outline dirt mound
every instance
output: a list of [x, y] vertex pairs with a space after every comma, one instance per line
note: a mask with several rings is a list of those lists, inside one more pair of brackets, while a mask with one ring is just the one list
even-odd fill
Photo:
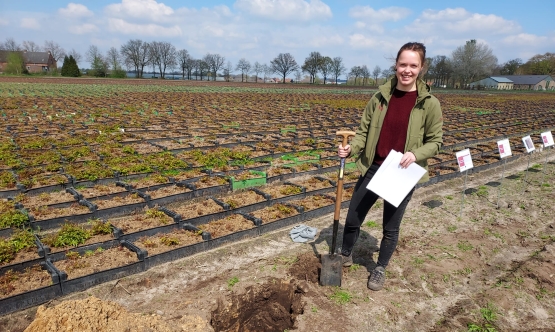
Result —
[[281, 332], [293, 328], [297, 316], [303, 313], [302, 293], [306, 286], [302, 285], [298, 285], [291, 281], [277, 279], [273, 279], [266, 284], [247, 287], [244, 293], [240, 294], [233, 294], [225, 300], [222, 298], [218, 299], [217, 307], [212, 313], [211, 325], [216, 332], [225, 331], [258, 332], [256, 331], [277, 332]]
[[148, 315], [129, 313], [121, 305], [111, 302], [101, 300], [95, 297], [90, 297], [83, 300], [77, 300], [65, 301], [56, 306], [51, 308], [47, 308], [43, 305], [38, 308], [35, 320], [31, 324], [25, 331], [26, 332], [58, 331], [59, 332], [69, 331], [94, 332], [145, 331], [154, 332], [170, 332], [175, 330], [171, 328], [159, 317], [155, 315]]
[[314, 283], [318, 283], [319, 279], [319, 272], [321, 268], [321, 264], [319, 258], [312, 252], [307, 252], [299, 255], [297, 261], [290, 266], [289, 270], [289, 274], [293, 277], [299, 280], [303, 280]]

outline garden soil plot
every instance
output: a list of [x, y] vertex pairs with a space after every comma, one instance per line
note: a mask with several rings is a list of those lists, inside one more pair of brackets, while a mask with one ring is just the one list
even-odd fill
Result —
[[[22, 331], [36, 319], [28, 331], [39, 331], [47, 326], [58, 331], [68, 331], [67, 326], [83, 326], [88, 318], [97, 331], [124, 331], [119, 326], [154, 331], [404, 331], [482, 331], [551, 331], [555, 329], [555, 223], [554, 216], [555, 156], [544, 170], [544, 155], [537, 153], [532, 160], [531, 169], [547, 172], [526, 172], [526, 159], [507, 164], [506, 178], [501, 181], [498, 168], [469, 176], [466, 195], [461, 217], [463, 179], [459, 178], [417, 189], [409, 206], [403, 223], [399, 245], [388, 268], [385, 288], [378, 293], [366, 289], [367, 276], [375, 265], [381, 230], [381, 201], [371, 210], [362, 228], [360, 238], [354, 249], [354, 266], [343, 270], [342, 288], [318, 286], [319, 254], [327, 254], [331, 239], [332, 214], [305, 222], [319, 229], [316, 241], [300, 244], [291, 242], [285, 229], [161, 265], [144, 272], [57, 299], [44, 306], [15, 313], [0, 318], [0, 325], [7, 331]], [[99, 310], [110, 313], [108, 320], [97, 321]], [[342, 224], [347, 210], [342, 210]]]
[[[168, 244], [172, 255], [161, 253], [128, 265], [135, 274], [148, 266], [149, 272], [91, 289], [90, 293], [103, 300], [118, 299], [128, 310], [158, 314], [173, 328], [197, 321], [201, 330], [232, 330], [244, 323], [243, 330], [318, 330], [310, 318], [332, 328], [368, 329], [367, 322], [372, 320], [378, 330], [405, 329], [416, 324], [427, 329], [466, 329], [471, 323], [477, 329], [493, 325], [498, 329], [515, 328], [528, 313], [516, 305], [511, 308], [492, 295], [492, 305], [475, 294], [488, 294], [484, 284], [491, 274], [502, 291], [526, 286], [525, 292], [540, 301], [533, 317], [552, 316], [550, 279], [528, 273], [542, 263], [538, 245], [549, 245], [552, 238], [543, 225], [516, 218], [551, 216], [549, 208], [537, 208], [527, 196], [546, 193], [525, 190], [524, 181], [538, 181], [543, 161], [535, 160], [529, 175], [511, 177], [509, 183], [520, 182], [522, 189], [503, 185], [502, 210], [490, 210], [496, 181], [481, 182], [469, 189], [463, 218], [457, 220], [461, 197], [453, 193], [461, 182], [442, 182], [460, 175], [454, 152], [468, 147], [481, 172], [499, 165], [496, 140], [509, 137], [515, 158], [525, 154], [520, 137], [530, 134], [535, 144], [541, 143], [539, 133], [555, 129], [555, 98], [548, 93], [442, 91], [436, 94], [444, 112], [445, 145], [429, 170], [434, 186], [419, 190], [427, 200], [412, 204], [412, 215], [407, 215], [398, 255], [387, 272], [391, 280], [384, 293], [367, 294], [364, 280], [373, 265], [370, 255], [376, 251], [380, 222], [378, 206], [367, 219], [355, 260], [359, 267], [345, 271], [343, 292], [317, 287], [317, 254], [328, 251], [330, 217], [306, 220], [332, 209], [333, 185], [337, 180], [336, 130], [355, 130], [372, 90], [356, 87], [328, 87], [135, 80], [0, 78], [0, 114], [4, 136], [0, 140], [0, 241], [2, 252], [18, 250], [14, 262], [0, 256], [4, 289], [12, 289], [17, 279], [6, 269], [23, 259], [23, 251], [36, 249], [32, 242], [22, 245], [15, 235], [7, 239], [16, 227], [31, 226], [36, 231], [52, 231], [66, 221], [81, 223], [89, 219], [114, 221], [127, 240], [144, 239], [146, 246]], [[287, 227], [301, 221], [323, 230], [315, 242], [297, 246], [287, 241]], [[189, 223], [213, 234], [209, 241], [197, 230], [187, 236], [156, 237]], [[349, 200], [358, 175], [348, 159], [342, 203]], [[350, 320], [345, 316], [353, 304], [383, 320], [370, 319], [362, 314]], [[514, 288], [504, 262], [483, 258], [514, 257]], [[222, 247], [156, 269], [154, 263]], [[63, 282], [46, 287], [52, 299], [56, 290], [71, 291]], [[254, 197], [235, 190], [249, 183], [257, 186]], [[17, 266], [22, 269], [43, 260], [34, 255]], [[252, 315], [232, 311], [234, 305], [253, 309]], [[519, 256], [532, 248], [537, 251], [530, 262]], [[87, 249], [82, 260], [104, 257]], [[282, 218], [274, 223], [268, 213], [271, 206]], [[265, 235], [236, 245], [230, 243], [258, 234]], [[240, 321], [228, 319], [228, 314], [240, 316]], [[281, 226], [282, 232], [264, 234]], [[349, 300], [336, 307], [334, 300]], [[92, 247], [104, 240], [93, 238]], [[380, 301], [379, 312], [371, 304]], [[253, 179], [243, 178], [250, 174], [258, 175]], [[253, 307], [251, 301], [264, 303]]]

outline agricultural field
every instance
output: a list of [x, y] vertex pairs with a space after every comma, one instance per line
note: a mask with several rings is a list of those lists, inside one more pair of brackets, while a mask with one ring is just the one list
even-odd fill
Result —
[[[11, 331], [23, 331], [36, 315], [36, 305], [52, 300], [50, 306], [63, 300], [85, 299], [88, 294], [120, 303], [127, 311], [147, 313], [168, 325], [168, 331], [229, 331], [242, 324], [246, 330], [284, 331], [296, 328], [302, 331], [343, 331], [341, 327], [364, 331], [410, 330], [415, 323], [424, 330], [443, 331], [492, 328], [500, 331], [517, 330], [526, 323], [537, 330], [555, 328], [552, 323], [555, 314], [553, 197], [555, 151], [543, 148], [540, 133], [555, 130], [555, 95], [549, 93], [441, 91], [436, 94], [444, 112], [444, 147], [439, 155], [429, 160], [430, 183], [418, 189], [408, 211], [400, 244], [388, 274], [388, 284], [383, 292], [371, 293], [364, 287], [377, 245], [381, 220], [379, 206], [372, 210], [355, 251], [355, 268], [345, 269], [342, 289], [318, 287], [318, 253], [327, 253], [329, 242], [338, 166], [336, 130], [356, 130], [363, 108], [374, 91], [365, 88], [129, 80], [2, 78], [0, 82], [0, 112], [3, 134], [0, 138], [0, 284], [1, 324], [9, 324]], [[300, 223], [320, 228], [318, 239], [308, 244], [292, 244], [285, 231]], [[469, 147], [474, 164], [466, 194], [461, 196], [463, 175], [459, 172], [455, 152]], [[348, 159], [342, 207], [346, 207], [359, 174]], [[275, 295], [277, 301], [261, 311], [248, 301], [263, 293]], [[509, 137], [513, 156], [500, 160], [496, 141]], [[529, 156], [520, 138], [529, 134], [538, 150]], [[224, 303], [238, 303], [254, 315], [233, 312]], [[271, 319], [264, 312], [278, 312]], [[229, 318], [240, 315], [243, 323]]]

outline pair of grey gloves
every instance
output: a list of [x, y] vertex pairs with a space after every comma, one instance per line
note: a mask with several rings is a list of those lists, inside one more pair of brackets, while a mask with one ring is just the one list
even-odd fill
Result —
[[293, 242], [297, 242], [300, 243], [309, 241], [314, 239], [318, 230], [316, 229], [318, 228], [311, 227], [301, 224], [296, 226], [290, 231], [290, 236], [293, 241]]

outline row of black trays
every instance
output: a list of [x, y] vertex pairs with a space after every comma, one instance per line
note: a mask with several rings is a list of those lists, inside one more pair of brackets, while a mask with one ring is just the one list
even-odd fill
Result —
[[[253, 237], [333, 212], [334, 205], [330, 205], [309, 211], [305, 211], [302, 207], [291, 205], [299, 214], [271, 222], [265, 223], [251, 215], [252, 212], [277, 203], [288, 204], [287, 201], [306, 197], [306, 190], [299, 194], [277, 199], [273, 199], [255, 188], [248, 190], [253, 190], [266, 197], [263, 202], [235, 209], [231, 208], [221, 201], [217, 202], [224, 207], [225, 211], [196, 218], [184, 220], [174, 212], [164, 208], [159, 209], [173, 218], [174, 223], [129, 234], [125, 234], [114, 226], [113, 233], [114, 239], [108, 241], [69, 249], [82, 255], [89, 251], [94, 251], [99, 248], [106, 249], [118, 247], [122, 250], [130, 250], [136, 254], [137, 260], [131, 264], [98, 272], [88, 275], [72, 279], [68, 278], [67, 273], [57, 268], [57, 262], [66, 260], [67, 251], [51, 252], [50, 248], [42, 244], [38, 235], [36, 242], [38, 258], [1, 267], [0, 273], [5, 274], [8, 270], [22, 271], [33, 266], [39, 266], [50, 274], [52, 280], [51, 285], [8, 297], [0, 300], [0, 316], [9, 313], [43, 303], [66, 294], [87, 289], [95, 285], [147, 270], [154, 266], [180, 258], [216, 248], [228, 243], [235, 242], [241, 239]], [[202, 240], [194, 244], [176, 248], [159, 254], [149, 256], [147, 251], [140, 248], [133, 243], [143, 237], [172, 232], [177, 229], [189, 230], [200, 234]], [[253, 223], [253, 228], [214, 238], [208, 232], [201, 232], [198, 227], [211, 221], [221, 219], [232, 214], [240, 214]], [[310, 195], [329, 195], [330, 198], [335, 199], [330, 193], [336, 188], [331, 187], [310, 192]], [[342, 207], [346, 207], [349, 201], [342, 201]], [[345, 184], [347, 188], [355, 184]]]

